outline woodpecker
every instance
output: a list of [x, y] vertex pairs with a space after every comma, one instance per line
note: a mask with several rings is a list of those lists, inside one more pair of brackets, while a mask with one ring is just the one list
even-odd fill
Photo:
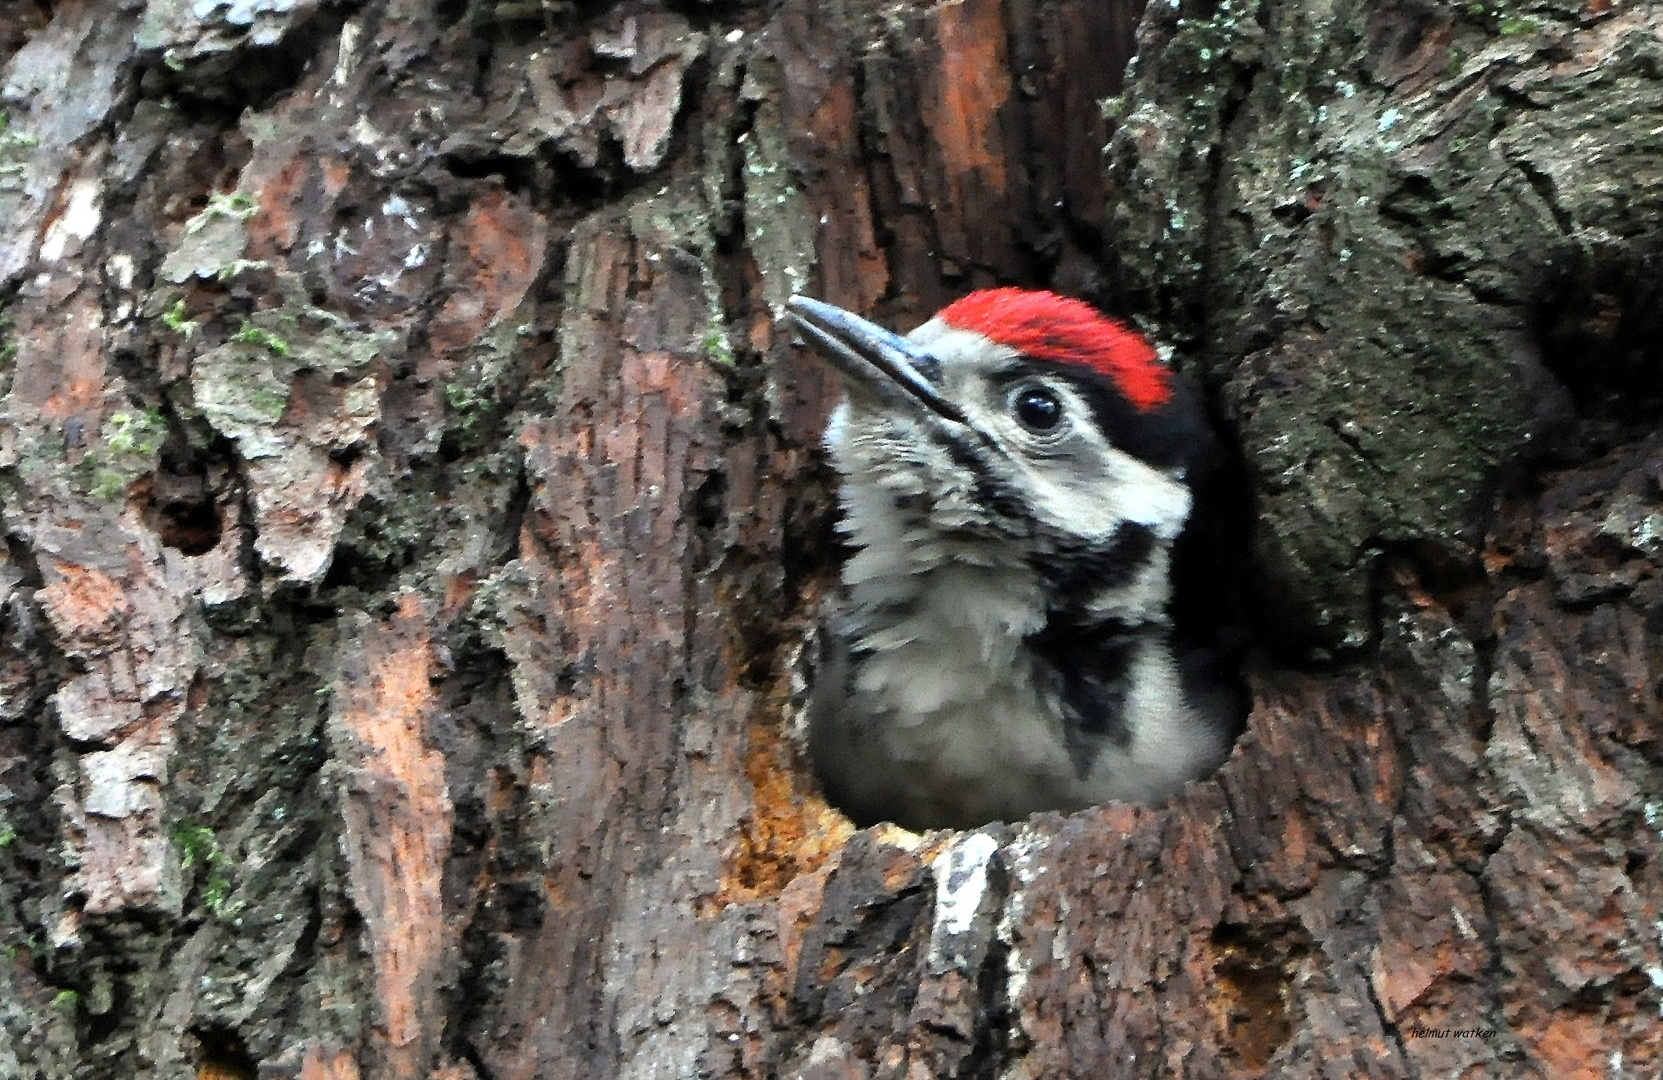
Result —
[[846, 396], [830, 418], [823, 440], [840, 478], [841, 530], [852, 550], [842, 569], [843, 596], [829, 623], [808, 710], [808, 755], [827, 798], [861, 825], [888, 820], [912, 829], [961, 828], [1115, 801], [1159, 804], [1224, 761], [1233, 738], [1238, 693], [1210, 655], [1176, 647], [1169, 610], [1171, 554], [1191, 512], [1193, 477], [1210, 438], [1196, 396], [1138, 333], [1081, 302], [1048, 292], [1001, 288], [970, 293], [903, 338], [838, 307], [804, 297], [791, 298], [787, 311], [801, 337], [841, 373]]

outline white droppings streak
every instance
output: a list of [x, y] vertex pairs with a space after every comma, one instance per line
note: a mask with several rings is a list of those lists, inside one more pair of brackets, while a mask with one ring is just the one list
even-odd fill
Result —
[[812, 1045], [807, 1063], [810, 1067], [843, 1061], [847, 1056], [848, 1048], [840, 1041], [829, 1035], [823, 1035]]
[[133, 287], [135, 267], [132, 257], [125, 253], [118, 253], [106, 261], [106, 268], [118, 289], [129, 290]]
[[104, 265], [108, 279], [114, 286], [117, 298], [111, 313], [116, 322], [132, 318], [136, 307], [132, 292], [135, 270], [134, 258], [125, 253], [119, 253], [110, 257]]
[[962, 934], [970, 929], [987, 889], [989, 862], [999, 846], [994, 838], [985, 833], [977, 832], [960, 838], [933, 860], [931, 867], [936, 883], [935, 921], [932, 930], [932, 955], [936, 952], [938, 942], [945, 944], [942, 939]]
[[1056, 930], [1051, 942], [1050, 956], [1054, 963], [1066, 963], [1070, 959], [1071, 951], [1068, 929], [1072, 909], [1067, 896], [1063, 895], [1059, 897], [1060, 917], [1057, 921]]
[[414, 216], [414, 210], [406, 200], [396, 194], [387, 198], [382, 205], [382, 212], [384, 216], [401, 221], [406, 227], [414, 231], [418, 229], [418, 224]]
[[355, 142], [366, 148], [372, 148], [381, 140], [382, 135], [366, 116], [359, 116], [352, 126], [351, 133]]
[[43, 262], [55, 262], [64, 256], [72, 241], [77, 243], [93, 234], [101, 220], [99, 201], [102, 186], [94, 178], [74, 182], [70, 187], [63, 212], [48, 230], [42, 242], [39, 255]]
[[332, 74], [332, 80], [336, 86], [344, 88], [350, 78], [355, 65], [355, 54], [361, 30], [360, 25], [355, 20], [350, 20], [341, 27], [336, 65]]
[[1049, 846], [1049, 840], [1043, 835], [1024, 828], [1006, 850], [1011, 876], [1011, 891], [998, 927], [998, 937], [1007, 945], [1007, 999], [1014, 1004], [1021, 1000], [1032, 958], [1020, 934], [1028, 921], [1026, 909], [1027, 891], [1045, 871], [1045, 866], [1036, 857]]

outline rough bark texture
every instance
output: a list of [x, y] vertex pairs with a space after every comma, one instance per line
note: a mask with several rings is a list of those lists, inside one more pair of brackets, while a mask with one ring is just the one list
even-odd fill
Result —
[[[1663, 1070], [1663, 434], [1657, 227], [1663, 192], [1663, 7], [1637, 3], [1156, 3], [1043, 0], [578, 5], [544, 0], [12, 0], [0, 5], [0, 291], [5, 299], [0, 376], [0, 1077], [1061, 1077], [1654, 1076]], [[949, 835], [853, 830], [810, 790], [788, 736], [795, 649], [835, 568], [828, 480], [814, 444], [836, 386], [775, 329], [783, 299], [801, 289], [905, 327], [973, 285], [1050, 284], [1141, 318], [1204, 383], [1253, 497], [1249, 598], [1268, 648], [1249, 661], [1254, 710], [1232, 761], [1166, 810], [1114, 807]]]

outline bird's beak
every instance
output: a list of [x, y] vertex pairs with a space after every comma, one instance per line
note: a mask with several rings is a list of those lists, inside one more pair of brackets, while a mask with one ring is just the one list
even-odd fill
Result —
[[934, 356], [904, 338], [838, 307], [797, 295], [787, 301], [787, 312], [806, 341], [846, 376], [888, 397], [898, 391], [935, 414], [959, 424], [969, 424], [961, 410], [942, 395], [927, 375], [939, 372], [939, 362]]

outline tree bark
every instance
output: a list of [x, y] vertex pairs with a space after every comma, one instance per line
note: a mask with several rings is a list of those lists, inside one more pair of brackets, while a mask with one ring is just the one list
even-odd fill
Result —
[[[1105, 3], [1083, 0], [582, 5], [544, 0], [11, 1], [1, 5], [0, 351], [0, 1076], [298, 1078], [1650, 1076], [1663, 1070], [1663, 434], [1663, 302], [1655, 286], [1663, 174], [1663, 5], [1636, 3]], [[1116, 806], [950, 834], [854, 829], [812, 789], [791, 737], [802, 641], [837, 573], [830, 478], [816, 446], [837, 385], [777, 329], [784, 299], [801, 290], [906, 329], [964, 290], [998, 282], [1056, 287], [1141, 321], [1206, 388], [1246, 509], [1232, 562], [1260, 641], [1245, 669], [1254, 707], [1231, 761], [1163, 810]]]

